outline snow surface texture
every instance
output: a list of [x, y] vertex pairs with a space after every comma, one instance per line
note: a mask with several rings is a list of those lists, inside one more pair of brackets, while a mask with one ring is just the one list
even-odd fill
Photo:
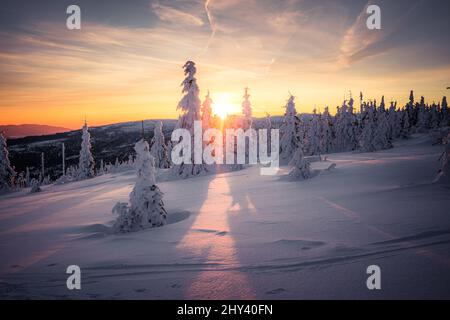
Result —
[[[311, 169], [316, 170], [336, 162], [336, 168], [304, 181], [290, 181], [286, 178], [289, 168], [284, 166], [278, 176], [260, 176], [258, 166], [247, 167], [243, 171], [202, 176], [186, 180], [157, 182], [164, 194], [167, 222], [165, 226], [123, 235], [111, 234], [113, 216], [110, 212], [116, 201], [126, 201], [135, 183], [135, 171], [111, 174], [63, 185], [43, 186], [40, 193], [30, 194], [26, 190], [0, 196], [0, 238], [1, 248], [0, 271], [0, 298], [27, 298], [178, 299], [224, 299], [371, 298], [450, 298], [450, 188], [446, 185], [432, 182], [440, 168], [439, 158], [443, 147], [431, 144], [435, 141], [426, 135], [413, 135], [410, 139], [394, 143], [393, 149], [370, 153], [344, 153], [327, 155], [327, 162], [311, 162]], [[366, 286], [366, 267], [374, 264], [381, 267], [382, 290], [369, 291]], [[81, 290], [68, 290], [66, 268], [74, 264], [81, 267]]]

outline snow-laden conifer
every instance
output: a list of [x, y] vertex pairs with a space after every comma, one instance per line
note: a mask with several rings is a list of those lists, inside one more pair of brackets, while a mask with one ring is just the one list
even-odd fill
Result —
[[89, 178], [94, 177], [95, 173], [94, 171], [95, 165], [91, 150], [92, 146], [91, 145], [90, 133], [89, 133], [86, 121], [82, 129], [82, 139], [81, 148], [79, 156], [79, 161], [77, 177], [78, 180], [83, 180]]
[[150, 152], [153, 157], [155, 161], [155, 167], [160, 168], [169, 168], [170, 164], [168, 156], [168, 152], [163, 133], [162, 128], [163, 125], [161, 121], [158, 121], [155, 125]]
[[159, 227], [165, 224], [167, 215], [162, 198], [163, 194], [156, 184], [155, 175], [154, 160], [149, 151], [149, 146], [146, 141], [140, 140], [134, 146], [137, 156], [136, 162], [137, 180], [135, 185], [129, 196], [129, 205], [125, 203], [118, 203], [113, 207], [113, 212], [119, 215], [114, 224], [113, 229], [115, 233], [122, 233], [131, 232], [154, 227]]

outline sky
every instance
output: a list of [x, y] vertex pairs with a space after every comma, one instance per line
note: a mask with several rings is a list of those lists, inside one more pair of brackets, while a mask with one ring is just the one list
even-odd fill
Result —
[[[295, 95], [298, 112], [310, 112], [315, 108], [320, 111], [327, 105], [332, 110], [352, 93], [356, 98], [362, 90], [365, 99], [380, 99], [384, 93], [387, 101], [394, 99], [403, 105], [413, 88], [417, 96], [424, 95], [427, 102], [439, 102], [450, 84], [449, 0], [223, 0], [132, 0], [128, 1], [114, 0], [42, 0], [38, 1], [6, 0], [0, 6], [0, 124], [34, 123], [79, 128], [87, 117], [90, 126], [145, 119], [178, 118], [176, 107], [181, 98], [182, 66], [187, 59], [197, 63], [197, 77], [202, 101], [209, 89], [216, 108], [227, 108], [230, 113], [239, 113], [244, 89], [248, 86], [255, 116], [281, 115], [289, 94]], [[67, 30], [66, 25], [66, 7], [76, 3], [81, 9], [81, 30]], [[381, 9], [381, 30], [369, 30], [366, 26], [366, 7], [376, 3]]]

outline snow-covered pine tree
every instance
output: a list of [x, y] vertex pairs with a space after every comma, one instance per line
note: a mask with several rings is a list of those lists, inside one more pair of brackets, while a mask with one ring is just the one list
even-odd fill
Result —
[[[194, 121], [201, 121], [200, 108], [199, 89], [195, 75], [197, 70], [193, 61], [187, 61], [183, 67], [186, 78], [182, 81], [182, 92], [184, 95], [177, 106], [177, 110], [180, 109], [182, 113], [177, 124], [177, 128], [183, 128], [189, 130], [191, 135], [191, 145], [194, 146]], [[173, 167], [173, 174], [178, 177], [185, 178], [202, 174], [208, 171], [206, 164], [194, 164], [194, 148], [192, 148], [191, 159], [191, 163], [182, 163]]]
[[379, 110], [383, 112], [386, 111], [385, 106], [385, 98], [383, 94], [380, 105]]
[[30, 188], [30, 193], [37, 193], [42, 191], [40, 187], [41, 184], [39, 180], [33, 178], [30, 183], [31, 189]]
[[211, 98], [210, 99], [210, 94], [209, 89], [203, 103], [202, 104], [201, 110], [202, 126], [203, 131], [204, 131], [212, 127], [213, 127], [212, 116], [212, 104], [213, 102]]
[[155, 163], [155, 167], [160, 168], [169, 168], [170, 164], [167, 152], [167, 146], [165, 145], [165, 141], [162, 129], [163, 124], [159, 120], [155, 125], [154, 131], [154, 135], [152, 139], [152, 143], [150, 153], [154, 157]]
[[320, 119], [318, 114], [317, 116], [317, 112], [315, 108], [313, 111], [313, 116], [310, 122], [310, 126], [309, 126], [307, 134], [308, 146], [308, 154], [311, 155], [320, 155], [321, 153], [320, 138]]
[[251, 104], [249, 100], [250, 95], [248, 93], [248, 88], [245, 88], [245, 92], [243, 98], [245, 99], [242, 103], [242, 115], [243, 113], [242, 122], [242, 129], [245, 131], [250, 128], [252, 127], [252, 109]]
[[311, 173], [310, 165], [309, 161], [304, 158], [302, 148], [298, 147], [295, 152], [289, 164], [292, 168], [290, 172], [289, 171], [289, 175], [292, 179], [299, 180], [303, 180], [311, 178], [312, 174]]
[[375, 118], [375, 114], [373, 105], [366, 107], [365, 115], [362, 120], [363, 124], [363, 127], [359, 142], [360, 150], [364, 152], [372, 152], [377, 150], [373, 144], [373, 139], [376, 129]]
[[149, 146], [146, 141], [141, 140], [136, 143], [134, 148], [137, 155], [136, 163], [137, 175], [137, 181], [132, 191], [129, 196], [130, 204], [124, 203], [117, 203], [113, 209], [113, 213], [119, 214], [113, 226], [114, 233], [126, 233], [154, 227], [159, 227], [164, 225], [166, 221], [167, 213], [164, 207], [163, 199], [163, 194], [156, 184], [155, 175], [154, 160], [149, 151]]
[[327, 107], [326, 106], [324, 111], [320, 116], [320, 153], [322, 154], [327, 153], [331, 153], [333, 149], [333, 142], [332, 119], [329, 113], [329, 108]]
[[434, 103], [433, 103], [429, 110], [430, 115], [429, 116], [429, 124], [430, 128], [434, 130], [438, 128], [439, 128], [440, 122], [440, 117], [438, 109], [440, 107]]
[[390, 137], [393, 139], [397, 138], [400, 136], [401, 128], [401, 120], [399, 116], [400, 114], [396, 109], [397, 103], [393, 101], [391, 101], [390, 107], [388, 113], [388, 117], [389, 127]]
[[446, 141], [444, 141], [444, 150], [442, 154], [440, 159], [441, 161], [441, 168], [438, 175], [437, 180], [440, 183], [450, 184], [450, 133], [449, 133], [446, 139]]
[[29, 167], [27, 165], [26, 170], [25, 179], [26, 187], [29, 187], [31, 182]]
[[410, 130], [409, 114], [407, 109], [405, 107], [405, 109], [401, 111], [401, 126], [400, 137], [404, 138], [404, 139], [409, 137], [411, 128]]
[[295, 151], [299, 148], [303, 148], [300, 140], [298, 135], [299, 127], [299, 120], [295, 106], [295, 98], [292, 94], [287, 102], [286, 106], [286, 110], [282, 124], [280, 128], [280, 160], [290, 161]]
[[95, 165], [93, 157], [91, 152], [91, 148], [90, 133], [89, 133], [86, 121], [82, 129], [82, 139], [81, 148], [79, 156], [79, 163], [78, 167], [77, 180], [82, 180], [94, 177], [95, 173], [94, 171]]
[[342, 105], [338, 110], [336, 116], [336, 131], [334, 143], [334, 149], [339, 152], [351, 151], [356, 149], [358, 143], [356, 131], [356, 117], [353, 113], [353, 99], [351, 98], [348, 106], [345, 100]]
[[377, 150], [381, 150], [388, 149], [392, 148], [392, 139], [390, 136], [390, 128], [387, 116], [385, 109], [381, 109], [376, 115], [376, 125], [375, 132], [372, 143], [376, 151]]
[[424, 98], [422, 95], [420, 102], [417, 107], [417, 123], [416, 128], [417, 132], [419, 132], [423, 133], [428, 131], [429, 129], [429, 114], [427, 106], [425, 104]]
[[14, 187], [14, 180], [16, 176], [16, 172], [11, 165], [9, 158], [9, 153], [7, 147], [6, 139], [3, 133], [4, 132], [0, 132], [0, 193], [11, 191]]
[[445, 127], [450, 125], [450, 116], [448, 108], [447, 99], [445, 95], [442, 100], [441, 107], [441, 118], [440, 125], [441, 127]]

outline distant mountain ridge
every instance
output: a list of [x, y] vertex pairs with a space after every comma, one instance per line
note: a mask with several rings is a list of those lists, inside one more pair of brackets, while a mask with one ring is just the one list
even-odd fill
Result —
[[68, 128], [45, 125], [33, 124], [22, 124], [20, 125], [0, 125], [0, 132], [4, 132], [5, 136], [8, 138], [18, 138], [30, 136], [37, 136], [46, 135], [65, 132], [73, 130]]

